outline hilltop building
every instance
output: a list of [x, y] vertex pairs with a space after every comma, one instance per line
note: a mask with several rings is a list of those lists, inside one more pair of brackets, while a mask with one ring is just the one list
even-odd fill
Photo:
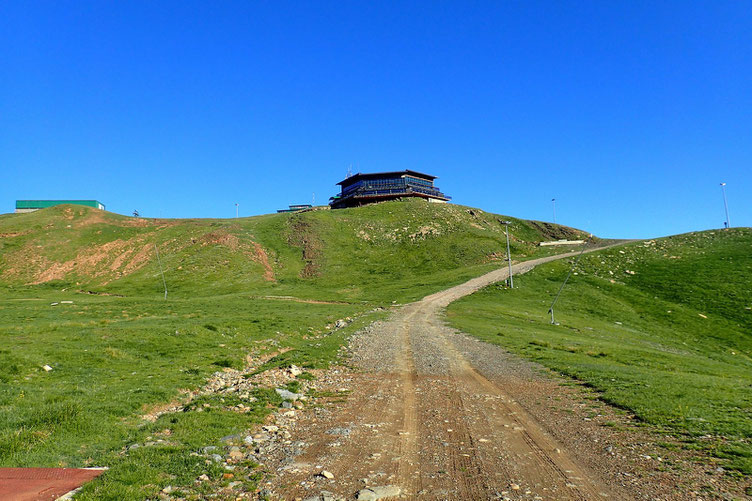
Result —
[[296, 204], [294, 205], [289, 205], [287, 209], [279, 209], [278, 208], [277, 213], [287, 213], [296, 212], [304, 210], [311, 209], [313, 205], [309, 204]]
[[105, 210], [105, 205], [95, 200], [17, 200], [16, 203], [15, 213], [21, 213], [32, 212], [41, 209], [64, 204], [81, 205], [96, 208], [101, 210]]
[[375, 173], [357, 173], [336, 184], [341, 185], [341, 193], [330, 199], [330, 206], [335, 209], [358, 206], [371, 203], [408, 197], [419, 197], [431, 202], [446, 203], [452, 198], [444, 194], [434, 185], [435, 176], [409, 170], [400, 171]]

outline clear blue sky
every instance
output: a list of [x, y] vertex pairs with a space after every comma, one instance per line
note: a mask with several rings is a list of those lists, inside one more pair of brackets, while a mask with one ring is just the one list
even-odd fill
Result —
[[752, 2], [581, 1], [563, 2], [498, 1], [414, 2], [192, 2], [174, 2], [39, 2], [15, 1], [0, 3], [0, 212], [12, 212], [16, 199], [96, 198], [114, 212], [159, 217], [232, 217], [239, 202], [241, 216], [272, 212], [291, 203], [326, 202], [352, 163], [354, 172], [412, 169], [438, 175], [437, 185], [458, 203], [523, 218], [553, 220], [551, 198], [556, 198], [557, 221], [608, 237], [652, 237], [722, 226], [725, 218], [720, 182], [726, 181], [732, 226], [752, 224]]

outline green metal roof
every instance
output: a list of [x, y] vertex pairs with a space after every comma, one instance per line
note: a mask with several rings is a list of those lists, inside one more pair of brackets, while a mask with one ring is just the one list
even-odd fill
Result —
[[91, 207], [104, 209], [104, 205], [95, 200], [16, 200], [16, 209], [40, 209], [63, 204], [67, 204], [82, 205]]

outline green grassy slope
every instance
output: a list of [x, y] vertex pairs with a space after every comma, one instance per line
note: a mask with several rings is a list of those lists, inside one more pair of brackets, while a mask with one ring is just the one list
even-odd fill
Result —
[[[244, 366], [249, 355], [255, 358], [284, 348], [290, 350], [273, 358], [264, 367], [286, 366], [325, 367], [334, 357], [350, 331], [384, 313], [371, 313], [375, 307], [412, 300], [503, 265], [504, 234], [499, 216], [465, 207], [406, 201], [345, 210], [270, 215], [228, 220], [149, 220], [130, 218], [79, 206], [60, 206], [33, 213], [0, 215], [0, 466], [110, 466], [110, 471], [84, 489], [83, 499], [154, 499], [166, 485], [191, 485], [203, 472], [211, 478], [206, 494], [224, 481], [220, 464], [207, 465], [195, 452], [205, 446], [220, 445], [219, 438], [244, 431], [281, 403], [274, 393], [259, 387], [252, 400], [242, 401], [251, 411], [241, 414], [229, 408], [237, 402], [222, 395], [205, 398], [211, 412], [189, 411], [164, 415], [152, 424], [140, 418], [150, 408], [179, 398], [180, 390], [199, 388], [214, 371]], [[511, 229], [515, 257], [526, 258], [556, 251], [534, 245], [541, 240], [582, 236], [577, 230], [515, 219]], [[155, 246], [159, 251], [170, 294], [165, 302]], [[345, 317], [359, 317], [350, 327], [333, 331], [328, 326]], [[126, 446], [156, 441], [160, 437], [164, 444], [125, 450]], [[253, 488], [254, 476], [239, 479]]]
[[[500, 264], [503, 258], [504, 240], [501, 217], [475, 209], [410, 200], [336, 211], [321, 210], [298, 214], [279, 214], [228, 220], [149, 220], [130, 218], [83, 207], [60, 206], [28, 214], [0, 216], [0, 283], [16, 289], [36, 284], [57, 288], [82, 289], [130, 295], [157, 295], [162, 289], [154, 246], [158, 247], [170, 291], [178, 297], [243, 292], [353, 301], [402, 301], [416, 298]], [[512, 219], [512, 251], [518, 259], [557, 251], [535, 246], [537, 242], [561, 237], [580, 238], [584, 233], [566, 227]]]
[[514, 281], [519, 288], [511, 291], [494, 285], [449, 306], [448, 315], [454, 326], [589, 383], [602, 392], [603, 399], [633, 412], [641, 419], [686, 436], [691, 448], [701, 445], [730, 460], [730, 465], [747, 474], [752, 471], [752, 268], [752, 229], [741, 228], [695, 233], [642, 242], [585, 255], [556, 306], [557, 325], [551, 325], [547, 309], [573, 261], [546, 264]]

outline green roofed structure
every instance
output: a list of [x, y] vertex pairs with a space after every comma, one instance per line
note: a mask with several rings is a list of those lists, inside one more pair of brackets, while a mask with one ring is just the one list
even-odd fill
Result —
[[105, 210], [105, 205], [95, 200], [17, 200], [16, 203], [15, 213], [21, 213], [32, 212], [41, 209], [64, 204], [81, 205], [96, 208], [101, 210]]

